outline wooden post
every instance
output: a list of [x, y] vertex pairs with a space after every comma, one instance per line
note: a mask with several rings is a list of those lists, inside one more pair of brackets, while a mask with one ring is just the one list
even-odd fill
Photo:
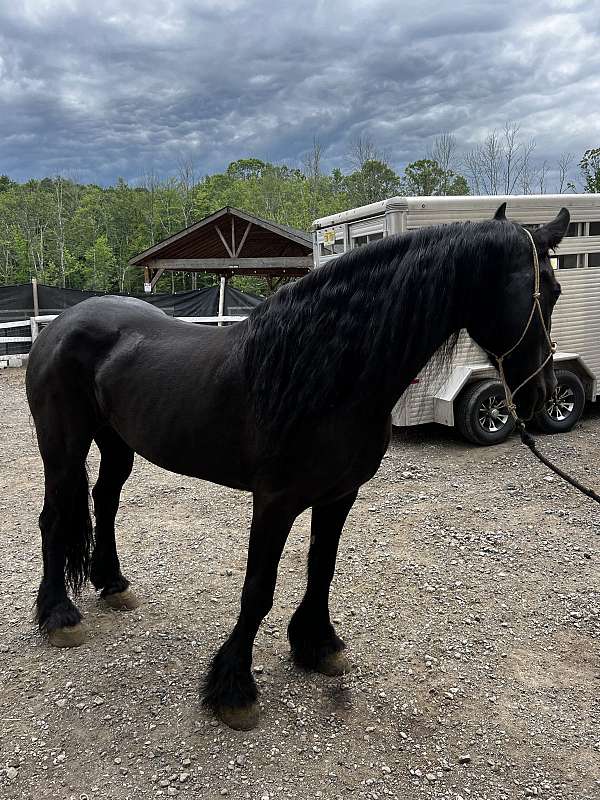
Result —
[[34, 316], [39, 316], [39, 304], [38, 293], [37, 278], [33, 277], [32, 280], [32, 288], [33, 304]]
[[[224, 315], [224, 308], [225, 296], [226, 280], [227, 280], [225, 276], [221, 276], [220, 281], [219, 304], [218, 312], [218, 316], [221, 317]], [[223, 323], [219, 321], [217, 326], [222, 326]]]

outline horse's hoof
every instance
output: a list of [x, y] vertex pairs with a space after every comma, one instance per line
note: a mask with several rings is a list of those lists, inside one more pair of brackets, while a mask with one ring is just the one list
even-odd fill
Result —
[[351, 664], [348, 658], [342, 651], [338, 651], [329, 654], [322, 659], [316, 668], [319, 673], [329, 676], [340, 676], [350, 672], [351, 670]]
[[80, 622], [75, 625], [62, 627], [51, 630], [48, 634], [48, 641], [50, 645], [57, 647], [77, 647], [84, 643], [87, 637], [87, 627], [84, 623]]
[[260, 713], [259, 704], [256, 702], [248, 706], [238, 707], [221, 707], [216, 712], [219, 719], [232, 729], [237, 730], [245, 731], [253, 729], [258, 725]]
[[129, 588], [128, 588], [121, 592], [117, 592], [106, 595], [103, 598], [109, 607], [116, 610], [120, 610], [124, 609], [129, 610], [133, 610], [137, 608], [141, 605], [141, 602], [133, 591]]

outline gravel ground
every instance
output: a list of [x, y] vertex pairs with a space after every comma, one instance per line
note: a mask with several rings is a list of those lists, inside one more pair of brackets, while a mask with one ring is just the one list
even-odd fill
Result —
[[[310, 517], [303, 515], [294, 527], [281, 565], [274, 607], [257, 636], [254, 669], [261, 692], [262, 718], [255, 732], [236, 733], [217, 723], [198, 706], [198, 676], [235, 621], [242, 581], [251, 504], [250, 496], [162, 471], [139, 458], [124, 490], [118, 520], [121, 561], [144, 605], [135, 612], [110, 612], [88, 588], [79, 602], [90, 626], [90, 641], [77, 650], [63, 651], [46, 646], [32, 625], [32, 606], [41, 571], [37, 520], [42, 498], [41, 464], [25, 399], [23, 370], [0, 371], [0, 542], [3, 557], [0, 564], [0, 796], [4, 798], [222, 798], [452, 798], [502, 800], [525, 797], [600, 798], [600, 588], [598, 558], [600, 519], [596, 506], [553, 478], [514, 440], [488, 450], [466, 446], [450, 431], [429, 426], [396, 434], [377, 476], [362, 491], [346, 525], [333, 589], [332, 614], [355, 667], [351, 675], [334, 679], [300, 673], [289, 661], [285, 627], [302, 591]], [[600, 409], [594, 407], [570, 435], [543, 438], [543, 449], [591, 483], [599, 484]]]

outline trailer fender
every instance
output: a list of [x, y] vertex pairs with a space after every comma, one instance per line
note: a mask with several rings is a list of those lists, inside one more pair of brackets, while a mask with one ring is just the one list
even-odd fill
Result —
[[569, 369], [573, 372], [578, 375], [583, 384], [586, 395], [586, 399], [592, 401], [596, 399], [598, 392], [598, 388], [597, 377], [589, 367], [582, 356], [576, 353], [557, 351], [554, 356], [554, 361], [556, 368]]
[[473, 365], [463, 365], [454, 367], [443, 384], [433, 397], [434, 415], [434, 422], [448, 426], [454, 426], [454, 401], [465, 385], [476, 379], [481, 379], [498, 376], [496, 370], [489, 364], [482, 363]]

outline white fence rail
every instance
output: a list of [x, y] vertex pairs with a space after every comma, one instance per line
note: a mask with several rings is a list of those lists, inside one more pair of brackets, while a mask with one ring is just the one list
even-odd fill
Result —
[[[28, 329], [29, 335], [14, 335], [0, 336], [0, 346], [3, 344], [25, 344], [30, 345], [32, 341], [31, 332], [31, 321], [28, 319], [8, 322], [0, 323], [0, 331], [7, 330], [10, 332], [20, 329]], [[23, 352], [4, 354], [0, 354], [0, 369], [7, 367], [21, 367], [27, 358], [27, 350], [30, 348], [22, 348]]]
[[[0, 336], [0, 345], [12, 343], [32, 344], [39, 334], [42, 327], [56, 319], [58, 315], [36, 315], [29, 319], [0, 323], [0, 331], [8, 329], [30, 328], [30, 336]], [[220, 326], [226, 323], [232, 323], [244, 320], [245, 316], [218, 315], [216, 316], [190, 317], [175, 317], [181, 321], [196, 324], [215, 324]], [[0, 355], [0, 366], [11, 365], [11, 361], [20, 362], [16, 365], [21, 366], [22, 359], [27, 357], [27, 353]]]
[[[4, 337], [0, 337], [0, 344], [5, 343], [20, 343], [31, 342], [32, 340], [31, 336], [8, 336]], [[24, 320], [22, 321], [15, 321], [4, 323], [0, 323], [0, 329], [13, 329], [29, 327], [30, 325], [29, 320]]]

